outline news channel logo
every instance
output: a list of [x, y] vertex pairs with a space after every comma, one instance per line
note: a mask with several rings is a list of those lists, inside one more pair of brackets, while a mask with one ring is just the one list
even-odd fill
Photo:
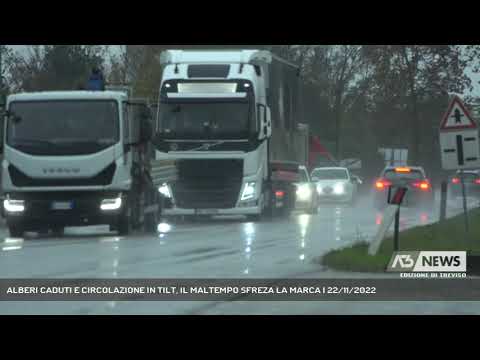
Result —
[[396, 273], [400, 273], [401, 277], [440, 277], [445, 278], [466, 277], [467, 267], [467, 251], [400, 251], [393, 254], [387, 267], [387, 272]]

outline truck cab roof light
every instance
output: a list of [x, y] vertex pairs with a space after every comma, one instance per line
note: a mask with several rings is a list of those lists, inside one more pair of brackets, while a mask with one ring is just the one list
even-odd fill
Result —
[[178, 83], [178, 93], [193, 93], [197, 94], [208, 93], [237, 93], [237, 83]]

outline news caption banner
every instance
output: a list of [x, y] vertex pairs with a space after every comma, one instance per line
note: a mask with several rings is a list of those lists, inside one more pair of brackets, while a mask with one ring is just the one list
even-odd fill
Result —
[[45, 279], [0, 279], [0, 301], [480, 301], [480, 279], [469, 278], [463, 279], [447, 279], [443, 278], [415, 279], [391, 278], [393, 279], [283, 279], [180, 279], [87, 279], [83, 280], [63, 279], [59, 280]]
[[401, 251], [394, 252], [385, 270], [391, 274], [391, 278], [363, 279], [0, 279], [0, 301], [349, 301], [480, 301], [480, 277], [467, 277], [467, 251]]

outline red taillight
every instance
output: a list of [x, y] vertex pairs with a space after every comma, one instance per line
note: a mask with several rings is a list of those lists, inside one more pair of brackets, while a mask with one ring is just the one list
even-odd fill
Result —
[[414, 183], [413, 182], [413, 186], [425, 191], [430, 190], [431, 187], [429, 182], [427, 181], [423, 181]]
[[285, 193], [284, 191], [279, 191], [281, 190], [275, 192], [275, 196], [278, 198], [280, 198], [284, 197]]
[[452, 183], [455, 184], [459, 184], [460, 183], [460, 179], [455, 177], [455, 178], [452, 179]]
[[376, 189], [381, 190], [383, 190], [391, 186], [391, 182], [386, 180], [380, 179], [381, 180], [377, 180], [375, 184]]
[[476, 184], [480, 184], [480, 179], [475, 179], [474, 183]]
[[424, 190], [428, 190], [430, 187], [431, 186], [427, 183], [421, 183], [420, 186], [420, 188]]

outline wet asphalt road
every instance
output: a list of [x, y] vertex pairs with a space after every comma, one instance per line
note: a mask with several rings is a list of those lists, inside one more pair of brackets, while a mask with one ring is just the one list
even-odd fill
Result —
[[[369, 197], [364, 195], [354, 207], [339, 205], [326, 205], [321, 207], [318, 215], [293, 214], [290, 218], [258, 223], [247, 222], [240, 218], [220, 218], [207, 222], [189, 222], [173, 224], [162, 223], [156, 236], [133, 235], [128, 237], [121, 237], [109, 232], [103, 227], [68, 229], [64, 238], [41, 237], [35, 234], [29, 234], [23, 239], [10, 238], [5, 227], [0, 228], [0, 278], [7, 278], [290, 278], [305, 277], [309, 278], [370, 277], [360, 274], [343, 274], [330, 271], [316, 264], [313, 260], [330, 250], [348, 245], [358, 241], [370, 240], [381, 221], [381, 214], [374, 210]], [[349, 314], [480, 313], [480, 303], [421, 303], [297, 302], [293, 303], [247, 302], [217, 303], [189, 302], [4, 302], [0, 304], [0, 314]], [[402, 212], [401, 229], [428, 223], [436, 220], [438, 211], [429, 213], [407, 209]], [[461, 203], [459, 199], [449, 204], [448, 213], [450, 217], [461, 212]], [[469, 205], [476, 205], [474, 200], [469, 200]]]

